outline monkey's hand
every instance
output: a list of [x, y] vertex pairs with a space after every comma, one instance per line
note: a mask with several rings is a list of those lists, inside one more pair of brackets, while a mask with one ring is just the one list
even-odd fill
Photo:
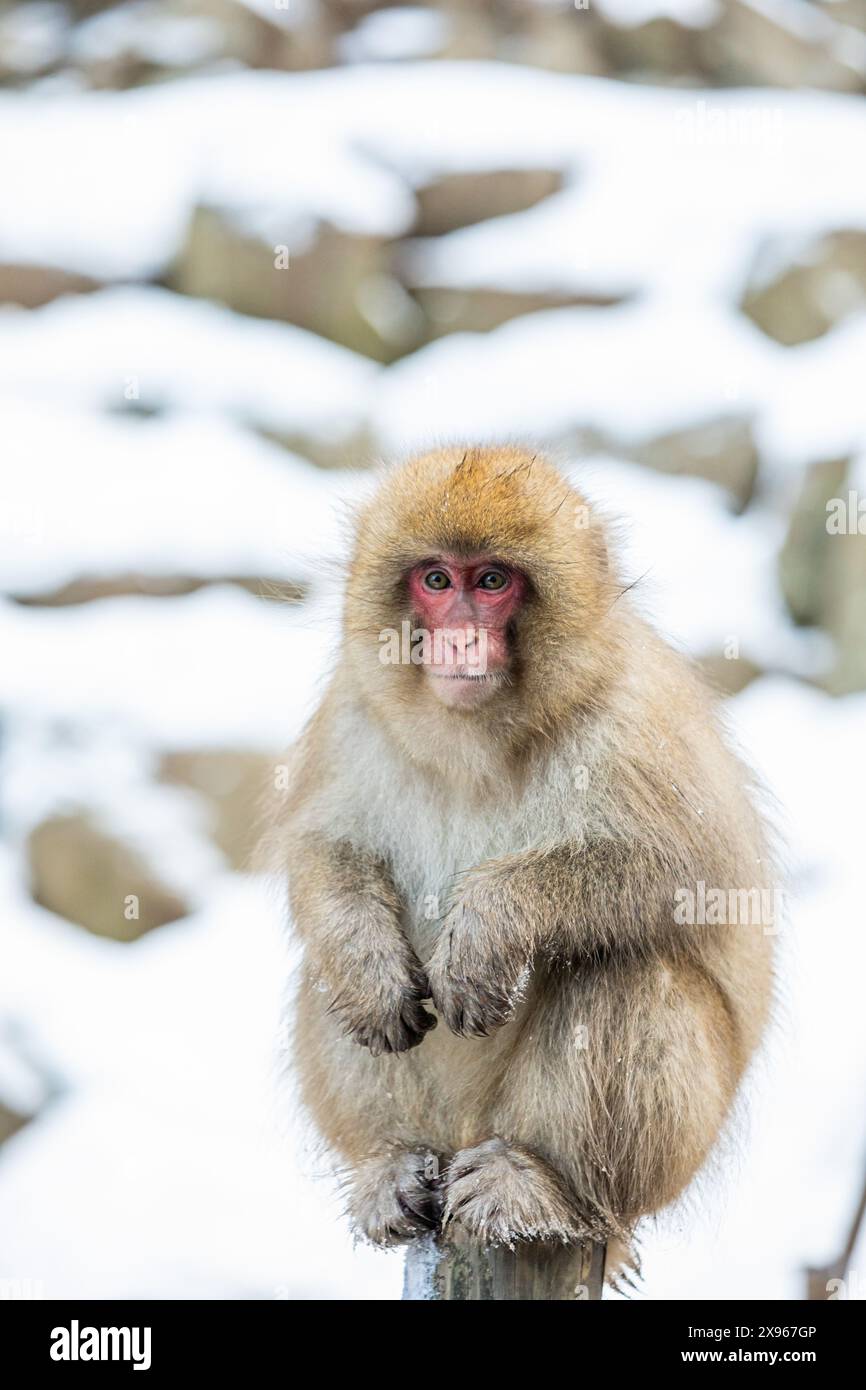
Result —
[[384, 1053], [400, 1053], [417, 1046], [429, 1030], [436, 1026], [437, 1018], [423, 1007], [421, 1001], [430, 996], [430, 989], [422, 967], [408, 947], [402, 952], [378, 953], [366, 960], [358, 978], [346, 983], [332, 1000], [328, 1011], [336, 1016], [346, 1033], [376, 1057]]
[[492, 883], [483, 881], [467, 889], [445, 918], [440, 935], [427, 969], [434, 1005], [452, 1032], [466, 1036], [482, 1037], [503, 1024], [511, 1017], [528, 975], [530, 956], [525, 935], [509, 931], [509, 916]]

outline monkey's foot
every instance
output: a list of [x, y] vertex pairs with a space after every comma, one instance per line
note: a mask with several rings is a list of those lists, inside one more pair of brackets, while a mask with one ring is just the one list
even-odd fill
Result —
[[498, 1137], [456, 1154], [445, 1175], [445, 1201], [443, 1225], [457, 1221], [484, 1245], [509, 1245], [525, 1240], [554, 1239], [567, 1243], [606, 1238], [595, 1228], [595, 1223], [583, 1217], [558, 1176], [544, 1161], [521, 1146], [507, 1144]]
[[367, 1160], [358, 1167], [352, 1177], [348, 1211], [353, 1224], [359, 1233], [378, 1246], [389, 1246], [407, 1242], [440, 1226], [442, 1207], [439, 1157], [430, 1151], [419, 1150], [399, 1152]]

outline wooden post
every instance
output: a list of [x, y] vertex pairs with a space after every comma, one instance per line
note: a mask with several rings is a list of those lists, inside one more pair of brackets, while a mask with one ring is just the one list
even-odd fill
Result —
[[403, 1299], [411, 1301], [502, 1301], [519, 1300], [554, 1301], [601, 1300], [606, 1246], [594, 1243], [571, 1247], [553, 1242], [520, 1243], [512, 1249], [505, 1247], [481, 1248], [456, 1227], [445, 1237], [427, 1236], [413, 1242], [407, 1249], [404, 1277]]

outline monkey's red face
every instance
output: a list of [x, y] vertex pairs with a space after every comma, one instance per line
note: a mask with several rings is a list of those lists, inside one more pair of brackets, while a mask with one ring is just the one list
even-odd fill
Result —
[[513, 661], [513, 623], [526, 597], [527, 581], [522, 574], [493, 558], [481, 557], [470, 560], [445, 555], [417, 564], [408, 574], [408, 587], [414, 615], [421, 634], [418, 662], [423, 676], [436, 697], [447, 705], [464, 707], [481, 703], [508, 681]]

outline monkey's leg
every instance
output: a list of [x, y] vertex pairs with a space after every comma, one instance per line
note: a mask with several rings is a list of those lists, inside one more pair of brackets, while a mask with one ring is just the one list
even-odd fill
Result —
[[[612, 1240], [632, 1231], [638, 1219], [673, 1202], [704, 1162], [724, 1123], [742, 1067], [732, 1015], [715, 984], [697, 966], [670, 962], [608, 962], [602, 967], [539, 972], [506, 1069], [489, 1107], [489, 1130], [513, 1153], [515, 1148], [542, 1161], [556, 1175], [571, 1204], [573, 1225], [581, 1232]], [[509, 1223], [518, 1236], [527, 1222], [519, 1197], [520, 1165], [514, 1163], [502, 1190], [509, 1205], [496, 1213], [492, 1181], [502, 1157], [476, 1178], [477, 1198], [463, 1179], [464, 1155], [458, 1155], [452, 1170], [458, 1180], [456, 1216], [495, 1239]], [[532, 1167], [525, 1176], [534, 1204], [547, 1189]], [[551, 1235], [569, 1224], [552, 1197]], [[445, 1204], [453, 1203], [450, 1185]]]
[[448, 1150], [447, 1109], [432, 1082], [421, 1051], [376, 1057], [343, 1035], [340, 1025], [325, 1009], [322, 995], [304, 971], [297, 996], [294, 1044], [301, 1099], [325, 1141], [337, 1156], [347, 1196], [347, 1212], [357, 1232], [378, 1245], [387, 1245], [409, 1240], [437, 1226], [440, 1220], [442, 1155]]

